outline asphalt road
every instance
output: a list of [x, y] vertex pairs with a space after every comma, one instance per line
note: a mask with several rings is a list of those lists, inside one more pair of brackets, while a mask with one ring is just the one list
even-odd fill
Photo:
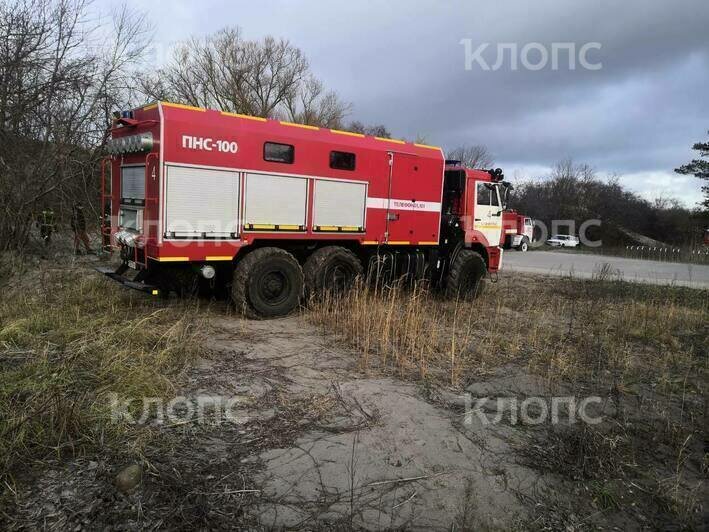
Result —
[[513, 271], [558, 276], [565, 276], [571, 274], [577, 277], [590, 278], [608, 263], [614, 278], [631, 281], [665, 285], [669, 284], [709, 289], [709, 266], [705, 265], [653, 261], [587, 254], [546, 251], [533, 251], [524, 253], [514, 250], [504, 251], [502, 271]]

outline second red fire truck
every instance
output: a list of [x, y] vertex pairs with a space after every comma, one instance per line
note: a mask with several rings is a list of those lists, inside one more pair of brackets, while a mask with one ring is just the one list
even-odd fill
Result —
[[156, 294], [188, 290], [200, 284], [227, 289], [236, 306], [252, 316], [267, 317], [287, 314], [298, 306], [303, 297], [346, 286], [361, 274], [375, 274], [377, 278], [390, 279], [403, 276], [426, 280], [452, 298], [472, 298], [479, 292], [486, 274], [500, 268], [503, 206], [501, 200], [502, 170], [472, 170], [445, 159], [440, 147], [161, 102], [116, 115], [103, 171], [104, 236], [108, 245], [119, 252], [123, 262], [117, 271], [103, 271], [128, 286]]
[[504, 210], [502, 218], [503, 229], [501, 239], [501, 244], [504, 249], [516, 249], [523, 252], [528, 251], [530, 245], [533, 240], [534, 226], [534, 222], [530, 217], [520, 214], [514, 210]]

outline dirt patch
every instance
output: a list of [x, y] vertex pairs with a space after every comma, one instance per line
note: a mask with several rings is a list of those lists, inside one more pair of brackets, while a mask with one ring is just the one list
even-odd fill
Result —
[[[504, 528], [526, 515], [526, 509], [516, 492], [526, 492], [540, 481], [532, 469], [516, 465], [503, 436], [490, 431], [481, 433], [479, 442], [470, 436], [477, 429], [464, 427], [459, 413], [427, 401], [420, 387], [374, 373], [364, 374], [357, 367], [357, 357], [340, 339], [322, 334], [301, 316], [267, 322], [243, 322], [233, 319], [214, 320], [215, 333], [209, 345], [216, 352], [209, 373], [221, 382], [217, 387], [223, 389], [245, 381], [259, 391], [267, 387], [275, 395], [287, 393], [290, 401], [316, 398], [330, 407], [314, 426], [303, 426], [299, 435], [288, 444], [255, 453], [248, 460], [258, 471], [253, 480], [261, 492], [251, 512], [264, 527], [307, 527], [342, 524], [373, 529], [399, 527], [447, 529], [455, 521], [466, 496], [470, 507], [478, 508], [477, 520]], [[238, 368], [226, 368], [218, 353], [240, 352]], [[257, 408], [247, 409], [247, 415], [258, 416], [270, 402], [261, 400]], [[289, 410], [270, 407], [271, 423]]]
[[55, 463], [18, 495], [18, 515], [12, 528], [31, 527], [41, 523], [48, 529], [87, 528], [215, 528], [232, 526], [297, 527], [314, 528], [332, 525], [374, 529], [397, 527], [447, 530], [454, 522], [471, 518], [461, 514], [462, 507], [475, 514], [476, 522], [507, 528], [528, 514], [521, 494], [538, 487], [540, 479], [533, 469], [515, 464], [504, 435], [465, 426], [458, 411], [427, 401], [421, 387], [379, 375], [359, 372], [354, 354], [336, 338], [322, 334], [301, 316], [260, 323], [233, 317], [212, 318], [205, 346], [212, 353], [186, 372], [178, 396], [197, 397], [205, 394], [238, 398], [238, 414], [234, 420], [216, 425], [197, 423], [170, 427], [155, 425], [152, 430], [160, 431], [159, 443], [149, 447], [138, 462], [144, 469], [143, 481], [133, 494], [123, 495], [114, 486], [115, 475], [127, 464], [121, 456], [74, 460], [65, 465]]

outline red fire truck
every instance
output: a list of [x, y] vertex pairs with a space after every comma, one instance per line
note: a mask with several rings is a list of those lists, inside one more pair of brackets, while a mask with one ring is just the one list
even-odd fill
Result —
[[501, 238], [501, 245], [506, 249], [510, 249], [514, 248], [525, 253], [528, 249], [533, 239], [534, 224], [532, 219], [513, 210], [504, 210], [502, 217], [503, 230]]
[[424, 278], [451, 297], [470, 298], [479, 292], [487, 272], [497, 272], [501, 261], [502, 209], [499, 190], [503, 178], [501, 170], [471, 170], [453, 162], [446, 164], [441, 148], [404, 141], [161, 102], [116, 114], [102, 169], [102, 200], [106, 215], [102, 232], [112, 251], [118, 251], [123, 262], [116, 272], [105, 268], [101, 271], [127, 286], [157, 294], [189, 290], [197, 286], [222, 287], [248, 315], [264, 317], [283, 315], [295, 309], [304, 294], [316, 295], [325, 290], [343, 288], [364, 272], [384, 279], [397, 277]]

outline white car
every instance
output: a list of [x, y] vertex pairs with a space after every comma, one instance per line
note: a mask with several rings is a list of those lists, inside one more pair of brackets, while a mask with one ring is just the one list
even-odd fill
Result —
[[576, 247], [580, 245], [580, 242], [578, 238], [573, 236], [567, 235], [554, 235], [546, 241], [546, 244], [551, 246], [558, 247]]

